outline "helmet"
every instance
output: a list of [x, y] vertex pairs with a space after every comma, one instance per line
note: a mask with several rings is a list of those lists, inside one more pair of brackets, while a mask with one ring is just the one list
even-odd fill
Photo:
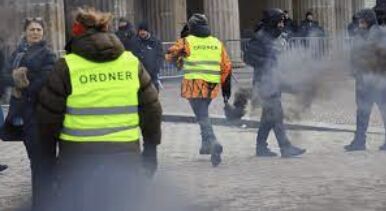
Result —
[[281, 9], [275, 8], [270, 8], [272, 9], [268, 9], [263, 12], [263, 22], [269, 26], [272, 27], [276, 27], [279, 22], [284, 20], [284, 13]]

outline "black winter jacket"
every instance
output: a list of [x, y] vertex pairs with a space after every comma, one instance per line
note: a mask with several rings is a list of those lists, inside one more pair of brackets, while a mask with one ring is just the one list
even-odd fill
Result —
[[43, 86], [49, 73], [53, 68], [56, 61], [56, 56], [48, 46], [47, 41], [42, 41], [38, 43], [31, 46], [27, 44], [27, 43], [24, 39], [17, 48], [15, 52], [13, 52], [7, 66], [6, 74], [9, 75], [6, 77], [11, 77], [13, 69], [20, 67], [25, 67], [28, 69], [27, 76], [31, 84], [23, 91], [23, 98], [25, 98], [32, 102], [36, 102], [38, 93]]
[[157, 38], [152, 35], [147, 39], [141, 39], [138, 35], [135, 39], [135, 46], [133, 50], [133, 54], [138, 57], [150, 75], [153, 82], [156, 86], [158, 83], [160, 70], [163, 64], [164, 58], [162, 44]]
[[261, 30], [257, 31], [252, 39], [248, 43], [245, 52], [244, 62], [254, 68], [254, 76], [253, 81], [255, 86], [259, 86], [259, 93], [262, 98], [267, 98], [275, 96], [280, 94], [280, 87], [275, 78], [274, 73], [274, 69], [277, 65], [277, 61], [280, 50], [280, 44], [279, 39], [281, 39], [281, 36], [277, 37], [274, 36], [270, 29], [264, 26]]

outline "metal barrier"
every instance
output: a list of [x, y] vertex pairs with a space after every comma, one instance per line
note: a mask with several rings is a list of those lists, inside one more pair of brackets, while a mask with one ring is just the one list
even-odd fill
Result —
[[[346, 38], [338, 39], [334, 39], [326, 37], [294, 37], [289, 39], [284, 49], [283, 56], [293, 54], [296, 50], [296, 53], [308, 54], [303, 56], [311, 57], [310, 56], [314, 59], [318, 59], [325, 58], [329, 56], [332, 56], [331, 51], [340, 52], [345, 54], [349, 54], [349, 49], [352, 43], [350, 39]], [[228, 40], [224, 41], [225, 46], [227, 46], [230, 55], [240, 58], [243, 60], [245, 51], [246, 50], [249, 39], [242, 39], [240, 40]], [[169, 63], [165, 61], [162, 68], [160, 72], [160, 79], [181, 78], [184, 72], [179, 70], [174, 64]], [[163, 49], [165, 54], [169, 48], [175, 43], [172, 42], [163, 42]]]
[[[161, 80], [166, 79], [181, 78], [183, 75], [183, 71], [179, 70], [176, 66], [175, 64], [164, 61], [163, 66], [160, 71], [160, 78]], [[173, 42], [163, 42], [163, 51], [166, 53], [169, 48], [175, 43]]]

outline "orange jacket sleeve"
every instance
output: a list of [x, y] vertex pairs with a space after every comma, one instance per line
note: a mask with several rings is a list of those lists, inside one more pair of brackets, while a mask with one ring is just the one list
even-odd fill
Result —
[[224, 45], [223, 45], [222, 49], [221, 58], [221, 65], [220, 63], [221, 69], [221, 83], [224, 84], [229, 76], [231, 76], [232, 70], [232, 65], [231, 60], [228, 54]]
[[182, 58], [190, 55], [190, 51], [188, 43], [186, 42], [184, 38], [180, 38], [182, 39], [178, 39], [168, 50], [166, 55], [165, 56], [165, 60], [169, 62], [173, 62]]

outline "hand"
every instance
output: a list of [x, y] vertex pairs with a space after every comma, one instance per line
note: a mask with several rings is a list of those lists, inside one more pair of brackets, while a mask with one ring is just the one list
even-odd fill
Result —
[[12, 72], [12, 76], [15, 83], [15, 87], [22, 89], [28, 87], [30, 82], [28, 79], [27, 75], [28, 69], [25, 67], [20, 67], [18, 68], [13, 70]]
[[157, 146], [155, 145], [146, 145], [145, 143], [144, 148], [144, 149], [142, 153], [142, 165], [144, 170], [144, 174], [148, 177], [152, 179], [157, 170], [158, 165], [157, 158]]

